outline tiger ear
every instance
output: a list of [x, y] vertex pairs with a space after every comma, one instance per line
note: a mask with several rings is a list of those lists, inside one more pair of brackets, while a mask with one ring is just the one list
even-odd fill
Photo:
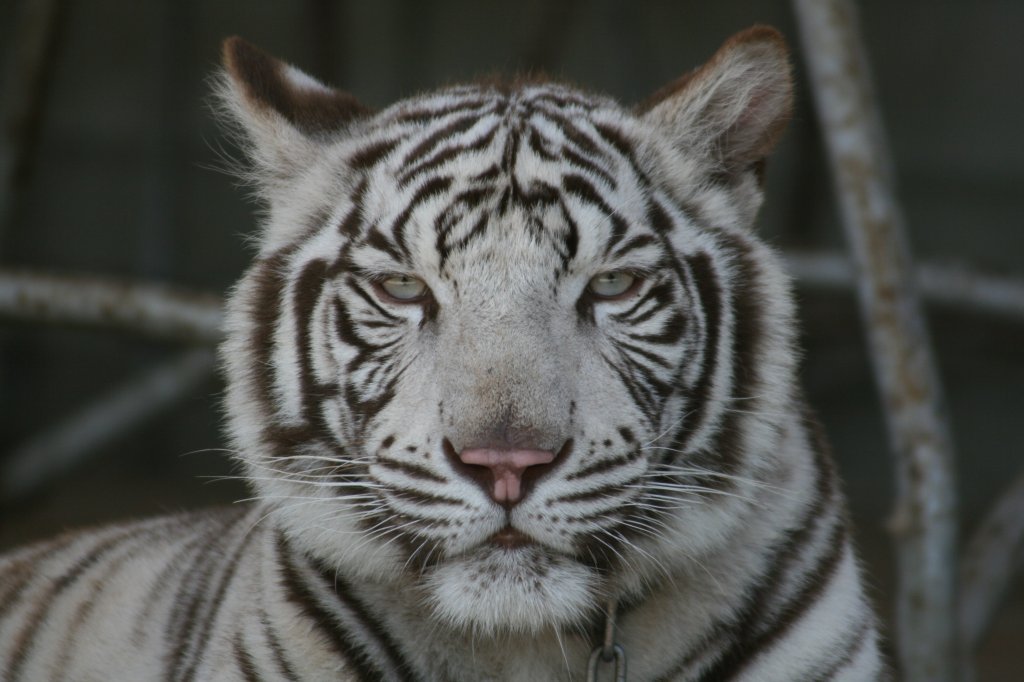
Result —
[[219, 99], [228, 116], [238, 125], [251, 143], [250, 154], [261, 175], [284, 179], [292, 176], [306, 166], [317, 152], [317, 143], [348, 126], [351, 122], [368, 114], [369, 110], [348, 93], [331, 88], [292, 66], [274, 58], [239, 37], [230, 37], [224, 41], [222, 48], [223, 70], [218, 89]]
[[764, 160], [778, 140], [791, 114], [793, 90], [788, 48], [781, 34], [770, 26], [755, 26], [733, 36], [725, 42], [707, 63], [658, 91], [638, 108], [643, 118], [663, 131], [676, 148], [698, 156], [712, 164], [711, 173], [716, 177], [734, 180], [752, 170], [759, 175]]

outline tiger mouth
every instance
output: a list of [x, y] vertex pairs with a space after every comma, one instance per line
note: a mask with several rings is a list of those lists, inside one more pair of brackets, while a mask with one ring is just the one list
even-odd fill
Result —
[[528, 535], [510, 525], [506, 526], [492, 535], [488, 540], [489, 543], [497, 547], [508, 550], [513, 550], [536, 545], [535, 541]]

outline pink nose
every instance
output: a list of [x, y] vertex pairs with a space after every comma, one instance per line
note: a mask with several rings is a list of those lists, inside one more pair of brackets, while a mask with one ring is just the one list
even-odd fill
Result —
[[459, 453], [459, 459], [465, 464], [485, 467], [490, 470], [492, 477], [491, 497], [500, 504], [515, 504], [522, 496], [522, 477], [528, 467], [551, 463], [556, 457], [555, 453], [549, 451], [522, 449], [468, 448]]

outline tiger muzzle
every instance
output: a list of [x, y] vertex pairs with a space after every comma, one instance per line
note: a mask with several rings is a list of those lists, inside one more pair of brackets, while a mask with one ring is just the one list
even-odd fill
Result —
[[456, 452], [450, 441], [445, 438], [444, 449], [455, 470], [476, 483], [497, 503], [507, 508], [511, 508], [523, 500], [536, 482], [563, 460], [571, 449], [572, 441], [568, 440], [558, 452], [547, 450], [517, 447], [468, 447]]

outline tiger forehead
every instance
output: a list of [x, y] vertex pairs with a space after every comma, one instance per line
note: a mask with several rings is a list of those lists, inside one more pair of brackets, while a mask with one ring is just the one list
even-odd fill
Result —
[[378, 129], [367, 131], [349, 156], [352, 167], [365, 171], [365, 183], [356, 198], [364, 223], [363, 242], [376, 246], [398, 261], [410, 262], [412, 254], [436, 250], [439, 270], [445, 269], [451, 258], [479, 254], [481, 236], [521, 253], [543, 247], [555, 255], [564, 271], [577, 254], [582, 240], [608, 231], [623, 232], [628, 223], [642, 222], [641, 179], [630, 159], [629, 116], [615, 103], [558, 85], [530, 85], [509, 92], [483, 87], [460, 87], [398, 104], [377, 115]]
[[[521, 152], [525, 150], [533, 161], [557, 165], [575, 161], [612, 165], [622, 153], [632, 153], [631, 130], [637, 119], [612, 100], [558, 85], [531, 85], [510, 91], [478, 86], [462, 86], [398, 103], [380, 113], [366, 134], [367, 142], [357, 146], [349, 158], [357, 169], [369, 168], [380, 162], [394, 174], [399, 184], [410, 185], [425, 172], [455, 158], [501, 156], [501, 169], [507, 173], [515, 169]], [[611, 168], [587, 167], [591, 171], [611, 172]]]

